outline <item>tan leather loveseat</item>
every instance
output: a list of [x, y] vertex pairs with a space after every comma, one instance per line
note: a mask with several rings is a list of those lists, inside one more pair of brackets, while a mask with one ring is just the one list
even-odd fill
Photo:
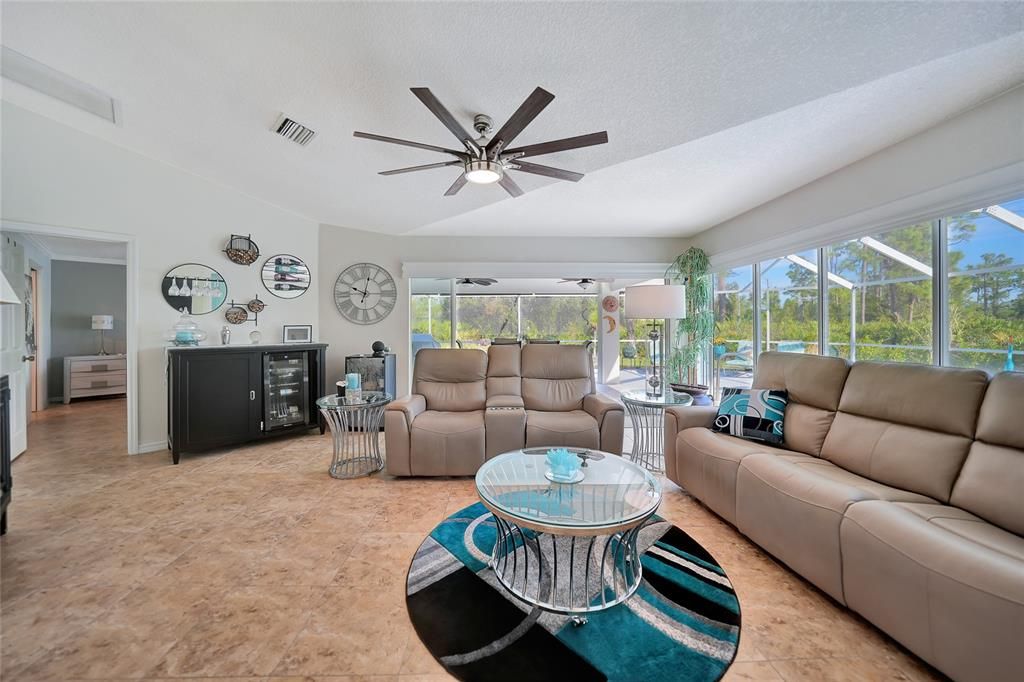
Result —
[[959, 680], [1020, 680], [1024, 660], [1024, 373], [1003, 373], [990, 380], [983, 371], [915, 365], [861, 362], [850, 365], [842, 359], [781, 353], [760, 354], [753, 387], [788, 389], [790, 400], [784, 423], [785, 445], [777, 448], [709, 431], [716, 408], [671, 408], [666, 411], [666, 474], [757, 543], [837, 600], [858, 612], [947, 675]]
[[474, 349], [422, 349], [416, 355], [411, 395], [388, 404], [385, 414], [385, 432], [387, 472], [401, 476], [457, 476], [474, 474], [486, 459], [501, 453], [524, 447], [567, 445], [621, 453], [624, 415], [622, 404], [595, 392], [591, 352], [583, 346], [545, 344], [491, 345], [487, 353]]

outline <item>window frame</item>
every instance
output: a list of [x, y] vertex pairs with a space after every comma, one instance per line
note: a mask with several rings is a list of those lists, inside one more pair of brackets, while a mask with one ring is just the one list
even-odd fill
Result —
[[[929, 222], [931, 227], [932, 253], [932, 365], [944, 367], [955, 366], [952, 361], [953, 354], [949, 307], [950, 303], [949, 292], [949, 215], [941, 217], [921, 220], [917, 223]], [[860, 239], [876, 232], [868, 231], [855, 236], [840, 238], [837, 242], [814, 247], [817, 264], [818, 312], [818, 355], [827, 355], [827, 349], [831, 346], [828, 303], [829, 277], [827, 250], [834, 245], [850, 239]], [[729, 269], [750, 267], [752, 271], [753, 341], [752, 363], [755, 371], [760, 354], [766, 350], [762, 348], [762, 298], [761, 294], [762, 264], [766, 259], [761, 257], [753, 263], [732, 265]], [[910, 221], [903, 225], [892, 226], [881, 230], [881, 234], [913, 225], [915, 221]], [[1018, 196], [1005, 198], [1002, 202], [989, 203], [986, 207], [997, 206], [1004, 202], [1016, 200]], [[793, 247], [787, 253], [807, 252], [810, 248]], [[717, 370], [712, 372], [717, 381], [718, 375]], [[715, 391], [720, 390], [721, 386], [714, 386]], [[713, 290], [713, 299], [718, 293]]]

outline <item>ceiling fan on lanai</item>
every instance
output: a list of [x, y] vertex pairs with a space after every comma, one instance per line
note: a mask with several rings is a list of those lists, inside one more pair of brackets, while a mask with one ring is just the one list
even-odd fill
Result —
[[571, 283], [575, 283], [582, 289], [587, 290], [594, 284], [599, 282], [608, 283], [615, 281], [611, 278], [590, 278], [587, 277], [583, 278], [565, 278], [559, 281], [558, 284]]
[[491, 136], [492, 121], [489, 116], [478, 114], [474, 120], [474, 128], [479, 136], [475, 139], [440, 102], [428, 88], [410, 88], [414, 95], [458, 138], [464, 149], [459, 150], [357, 131], [353, 134], [357, 137], [443, 153], [456, 158], [446, 161], [385, 171], [380, 175], [393, 175], [446, 167], [462, 167], [462, 172], [444, 194], [451, 197], [459, 192], [466, 183], [485, 184], [498, 183], [514, 198], [524, 193], [507, 172], [511, 170], [576, 182], [583, 178], [583, 174], [525, 161], [521, 159], [606, 143], [609, 137], [604, 131], [513, 148], [509, 146], [555, 97], [538, 86], [502, 127]]

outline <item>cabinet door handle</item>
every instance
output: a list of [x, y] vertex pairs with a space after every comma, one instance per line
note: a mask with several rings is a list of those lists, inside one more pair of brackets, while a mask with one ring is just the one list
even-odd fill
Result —
[[251, 401], [254, 401], [256, 396], [255, 397], [255, 392], [254, 390], [250, 390], [249, 395]]

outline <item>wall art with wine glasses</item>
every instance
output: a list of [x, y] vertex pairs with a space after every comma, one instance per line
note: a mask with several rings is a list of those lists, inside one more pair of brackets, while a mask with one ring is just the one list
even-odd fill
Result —
[[278, 254], [267, 259], [262, 268], [261, 275], [263, 283], [269, 292], [275, 296], [288, 299], [295, 298], [305, 293], [309, 288], [311, 277], [309, 269], [301, 259], [289, 254]]
[[196, 263], [185, 263], [172, 268], [162, 279], [161, 292], [168, 305], [179, 311], [184, 310], [193, 315], [200, 315], [212, 312], [221, 307], [227, 299], [228, 291], [227, 284], [222, 275], [211, 267]]

